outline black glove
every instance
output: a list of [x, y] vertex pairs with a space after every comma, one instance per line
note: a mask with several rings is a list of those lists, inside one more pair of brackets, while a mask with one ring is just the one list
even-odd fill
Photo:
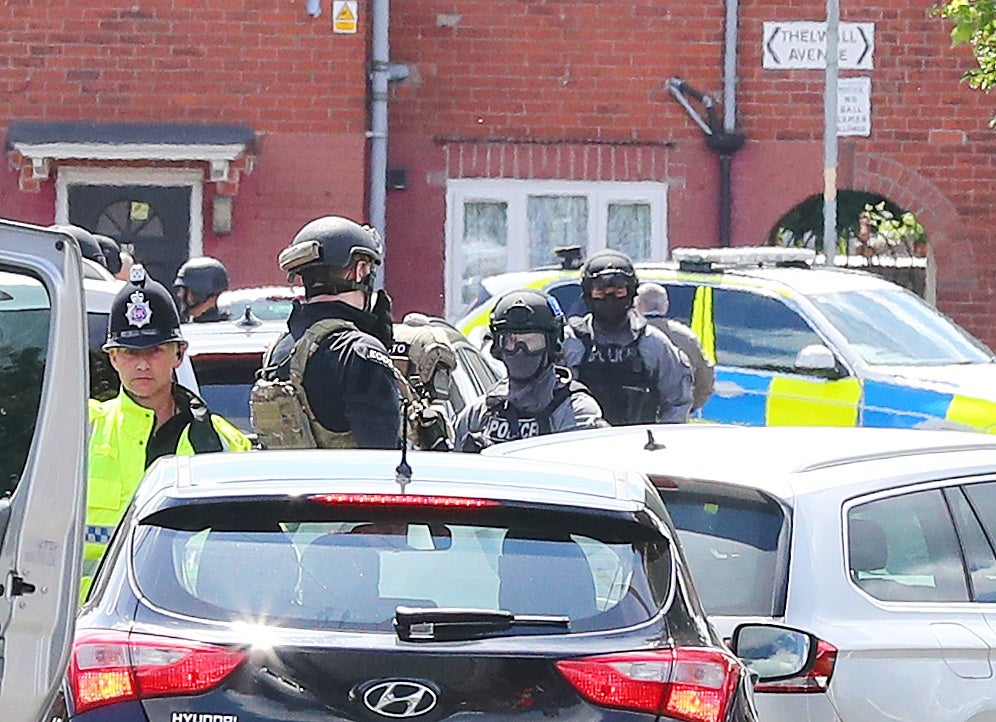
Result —
[[429, 407], [421, 412], [417, 421], [416, 433], [420, 448], [425, 450], [442, 451], [451, 451], [453, 447], [453, 437], [452, 428], [441, 410]]
[[485, 448], [491, 445], [485, 438], [482, 433], [476, 432], [470, 432], [465, 439], [460, 450], [466, 453], [479, 453]]

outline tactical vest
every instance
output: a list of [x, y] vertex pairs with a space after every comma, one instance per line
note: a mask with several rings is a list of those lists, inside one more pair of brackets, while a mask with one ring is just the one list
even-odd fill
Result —
[[622, 425], [640, 423], [653, 423], [658, 420], [660, 408], [657, 373], [645, 364], [639, 350], [639, 343], [645, 332], [645, 326], [640, 329], [635, 339], [623, 345], [599, 342], [594, 339], [590, 316], [570, 318], [571, 329], [584, 346], [584, 353], [577, 369], [578, 380], [588, 387], [601, 406], [604, 419], [611, 425]]
[[576, 393], [590, 393], [582, 383], [572, 380], [569, 385], [558, 386], [554, 391], [551, 402], [539, 411], [527, 416], [520, 415], [506, 397], [489, 397], [487, 403], [487, 412], [481, 432], [488, 441], [496, 443], [534, 437], [552, 432], [551, 416], [559, 406]]
[[[352, 432], [333, 432], [320, 424], [310, 406], [303, 385], [303, 375], [307, 362], [330, 334], [357, 328], [352, 322], [342, 319], [322, 319], [311, 325], [294, 345], [288, 358], [276, 360], [272, 357], [280, 342], [276, 342], [267, 350], [250, 395], [250, 419], [263, 449], [330, 448], [357, 448]], [[288, 379], [278, 378], [278, 368], [288, 363]]]

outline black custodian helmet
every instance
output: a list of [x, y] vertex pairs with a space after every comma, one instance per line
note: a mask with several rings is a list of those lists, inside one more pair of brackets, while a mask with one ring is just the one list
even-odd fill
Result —
[[49, 226], [49, 229], [65, 233], [76, 239], [81, 250], [83, 257], [98, 263], [106, 268], [107, 262], [100, 245], [92, 233], [86, 229], [75, 225], [63, 225], [58, 224]]
[[180, 330], [180, 319], [173, 297], [162, 284], [148, 277], [143, 266], [138, 263], [131, 268], [129, 281], [117, 293], [112, 303], [109, 317], [107, 340], [102, 349], [122, 348], [143, 349], [171, 342], [184, 342]]
[[627, 288], [631, 298], [635, 296], [638, 281], [633, 264], [629, 256], [619, 250], [605, 249], [590, 256], [581, 268], [581, 282], [582, 292], [585, 297], [590, 297], [592, 288], [596, 281], [600, 281], [610, 285]]
[[289, 281], [294, 275], [300, 275], [308, 297], [324, 293], [339, 293], [351, 290], [362, 290], [368, 293], [373, 291], [374, 273], [369, 274], [362, 282], [357, 283], [340, 278], [341, 272], [361, 258], [377, 266], [383, 261], [384, 249], [379, 233], [375, 229], [338, 216], [326, 216], [311, 221], [298, 232], [289, 246], [279, 254], [278, 261], [281, 269], [287, 272]]
[[524, 289], [507, 293], [499, 299], [490, 315], [489, 326], [492, 337], [491, 354], [500, 360], [498, 334], [506, 332], [542, 332], [546, 337], [548, 353], [551, 359], [560, 353], [564, 339], [565, 317], [556, 298], [535, 290]]
[[173, 284], [174, 288], [188, 288], [194, 295], [193, 304], [199, 304], [211, 297], [215, 296], [228, 289], [229, 285], [229, 277], [225, 266], [218, 260], [212, 257], [204, 256], [188, 260], [179, 268]]

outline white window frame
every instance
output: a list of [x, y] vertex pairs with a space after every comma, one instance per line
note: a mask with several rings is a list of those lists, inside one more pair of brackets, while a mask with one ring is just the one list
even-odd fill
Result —
[[203, 256], [203, 195], [204, 173], [197, 169], [167, 168], [125, 168], [70, 166], [60, 166], [56, 180], [56, 202], [55, 223], [60, 224], [69, 224], [69, 185], [184, 187], [191, 187], [189, 227], [189, 258]]
[[461, 242], [464, 234], [464, 205], [469, 202], [495, 202], [507, 204], [507, 272], [528, 270], [529, 257], [527, 205], [529, 196], [586, 196], [589, 206], [587, 234], [589, 246], [584, 250], [587, 255], [606, 247], [608, 208], [610, 204], [640, 203], [649, 205], [651, 212], [651, 260], [665, 260], [668, 249], [667, 222], [667, 183], [647, 181], [640, 182], [494, 179], [463, 179], [447, 180], [446, 203], [445, 294], [447, 317], [461, 306], [461, 270], [464, 261]]

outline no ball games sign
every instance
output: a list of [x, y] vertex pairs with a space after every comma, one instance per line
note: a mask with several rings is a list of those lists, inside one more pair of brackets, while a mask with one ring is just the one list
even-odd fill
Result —
[[[763, 68], [771, 70], [826, 69], [826, 47], [827, 31], [825, 22], [798, 21], [794, 22], [764, 22], [763, 51]], [[838, 31], [839, 69], [873, 70], [874, 41], [874, 23], [840, 23]]]

